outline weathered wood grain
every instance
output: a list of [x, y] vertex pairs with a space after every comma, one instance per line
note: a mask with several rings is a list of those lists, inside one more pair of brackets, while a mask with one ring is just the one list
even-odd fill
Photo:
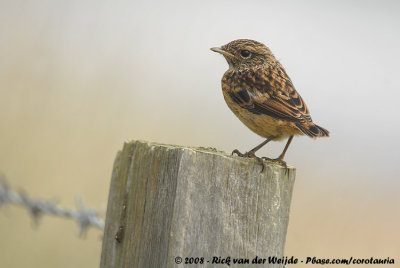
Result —
[[[233, 258], [247, 258], [251, 260], [256, 256], [267, 258], [271, 256], [283, 256], [292, 193], [295, 177], [295, 168], [286, 169], [276, 164], [266, 162], [262, 174], [260, 165], [254, 160], [231, 156], [213, 149], [201, 148], [190, 148], [137, 141], [125, 143], [123, 150], [116, 157], [111, 181], [101, 259], [101, 267], [184, 267], [175, 263], [175, 257], [182, 257], [185, 263], [185, 257], [204, 257], [204, 264], [190, 267], [215, 267], [212, 263], [213, 257], [231, 257], [231, 266], [233, 266]], [[260, 267], [282, 267], [282, 265], [265, 265]]]

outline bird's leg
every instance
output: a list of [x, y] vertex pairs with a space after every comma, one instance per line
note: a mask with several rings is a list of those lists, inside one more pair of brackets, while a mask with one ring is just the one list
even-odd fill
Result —
[[264, 168], [264, 167], [262, 158], [256, 156], [255, 153], [257, 151], [269, 142], [274, 138], [276, 137], [272, 136], [271, 136], [260, 144], [249, 151], [243, 154], [238, 150], [237, 149], [233, 150], [232, 155], [235, 154], [236, 154], [241, 157], [245, 157], [254, 158], [262, 165], [262, 172]]
[[260, 144], [255, 147], [246, 153], [242, 154], [239, 150], [235, 149], [232, 153], [233, 154], [231, 155], [236, 154], [241, 157], [250, 157], [255, 156], [255, 152], [257, 151], [274, 138], [274, 136], [271, 136]]
[[290, 144], [294, 136], [292, 136], [294, 135], [290, 136], [287, 142], [287, 144], [286, 144], [284, 149], [280, 156], [279, 155], [278, 159], [283, 160], [283, 159]]
[[285, 160], [284, 162], [283, 159], [290, 144], [293, 138], [293, 134], [292, 136], [290, 136], [287, 142], [283, 151], [278, 158], [274, 159], [271, 159], [266, 157], [262, 157], [262, 159], [264, 159], [272, 161], [281, 163], [286, 169], [287, 167]]

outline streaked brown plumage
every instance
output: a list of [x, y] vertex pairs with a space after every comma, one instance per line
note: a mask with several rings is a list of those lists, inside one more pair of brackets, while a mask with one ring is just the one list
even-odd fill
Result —
[[211, 50], [222, 54], [228, 62], [229, 66], [222, 79], [222, 88], [225, 101], [236, 116], [250, 129], [257, 134], [268, 139], [245, 154], [236, 150], [232, 152], [244, 157], [253, 157], [262, 162], [261, 158], [255, 157], [255, 152], [271, 140], [281, 140], [285, 138], [289, 138], [284, 150], [277, 159], [262, 158], [279, 162], [286, 166], [283, 159], [287, 149], [294, 135], [306, 135], [312, 138], [321, 137], [329, 137], [329, 131], [313, 123], [310, 114], [309, 110], [301, 97], [295, 89], [292, 82], [283, 67], [266, 46], [259, 42], [246, 39], [240, 39], [231, 42], [219, 48], [212, 48]]

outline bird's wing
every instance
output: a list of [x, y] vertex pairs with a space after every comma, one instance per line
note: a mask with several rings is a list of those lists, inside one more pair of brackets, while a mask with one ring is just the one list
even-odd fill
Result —
[[[267, 76], [263, 75], [261, 78], [255, 79], [256, 83], [254, 83], [254, 80], [248, 83], [243, 83], [240, 89], [229, 92], [230, 97], [242, 107], [256, 114], [264, 114], [278, 119], [290, 121], [296, 123], [303, 123], [312, 122], [310, 113], [305, 103], [294, 87], [292, 83], [288, 77], [274, 77], [277, 73]], [[252, 75], [258, 75], [253, 73]]]

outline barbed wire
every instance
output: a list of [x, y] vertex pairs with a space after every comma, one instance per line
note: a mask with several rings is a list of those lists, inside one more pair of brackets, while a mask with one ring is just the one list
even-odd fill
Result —
[[99, 213], [94, 209], [85, 206], [81, 198], [77, 198], [77, 209], [66, 208], [62, 208], [53, 202], [38, 198], [32, 198], [22, 191], [16, 192], [9, 187], [4, 175], [0, 174], [0, 209], [5, 206], [11, 204], [18, 205], [28, 210], [35, 223], [38, 224], [42, 215], [47, 214], [73, 219], [79, 224], [79, 236], [82, 236], [90, 226], [103, 230], [104, 230], [104, 220], [99, 217]]

